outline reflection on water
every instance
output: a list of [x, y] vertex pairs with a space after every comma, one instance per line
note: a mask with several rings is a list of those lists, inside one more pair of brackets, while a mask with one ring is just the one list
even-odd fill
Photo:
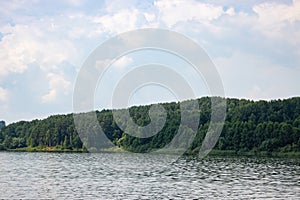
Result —
[[78, 154], [42, 153], [15, 153], [1, 152], [0, 157], [0, 199], [12, 198], [17, 199], [23, 198], [30, 199], [36, 199], [49, 198], [54, 199], [61, 198], [66, 199], [83, 198], [88, 199], [92, 198], [99, 199], [195, 199], [199, 198], [220, 199], [239, 199], [243, 198], [254, 199], [270, 198], [275, 199], [295, 199], [300, 198], [300, 159], [256, 158], [207, 158], [200, 160], [189, 158], [182, 158], [173, 164], [168, 165], [174, 157], [170, 155], [131, 154], [121, 153]]

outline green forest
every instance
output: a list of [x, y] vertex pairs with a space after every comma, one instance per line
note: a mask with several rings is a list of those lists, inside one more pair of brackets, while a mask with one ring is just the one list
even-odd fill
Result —
[[[280, 152], [284, 153], [293, 152], [300, 152], [300, 96], [284, 100], [256, 101], [230, 98], [226, 99], [227, 105], [227, 110], [225, 123], [221, 134], [217, 143], [213, 149], [217, 151], [229, 151], [237, 154], [243, 152], [251, 152], [255, 154], [261, 152], [273, 153]], [[93, 146], [93, 140], [86, 141], [82, 141], [77, 132], [74, 123], [73, 114], [55, 115], [42, 120], [25, 121], [21, 121], [4, 126], [0, 130], [0, 150], [6, 150], [11, 151], [15, 150], [34, 151], [42, 150], [47, 151], [77, 151], [87, 152], [86, 145]], [[116, 146], [127, 151], [138, 152], [147, 152], [159, 149], [163, 147], [169, 143], [175, 135], [179, 127], [180, 121], [180, 103], [161, 103], [167, 113], [166, 122], [161, 130], [156, 134], [147, 138], [134, 137], [123, 131], [119, 128], [113, 118], [113, 114], [112, 110], [104, 110], [95, 112], [100, 125], [107, 138]], [[208, 96], [196, 100], [199, 104], [200, 117], [198, 131], [187, 151], [188, 154], [198, 153], [209, 126], [211, 113], [211, 100]], [[128, 107], [130, 115], [135, 123], [140, 126], [145, 126], [151, 122], [148, 112], [151, 105]], [[89, 127], [86, 122], [81, 128], [88, 134], [93, 131], [94, 127]], [[93, 147], [97, 149], [97, 143]]]

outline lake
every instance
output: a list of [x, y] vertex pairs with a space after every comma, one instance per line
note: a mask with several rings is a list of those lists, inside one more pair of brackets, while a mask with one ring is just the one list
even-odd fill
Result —
[[0, 152], [0, 199], [80, 199], [189, 199], [260, 199], [264, 198], [279, 199], [300, 199], [300, 159], [266, 158], [257, 158], [235, 157], [231, 158], [213, 157], [207, 157], [203, 159], [198, 159], [190, 157], [183, 157], [172, 163], [177, 157], [173, 155], [161, 154], [102, 153], [39, 153], [11, 152]]

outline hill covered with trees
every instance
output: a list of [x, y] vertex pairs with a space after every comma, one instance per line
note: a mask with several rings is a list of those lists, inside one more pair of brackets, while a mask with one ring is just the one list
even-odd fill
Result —
[[[217, 150], [239, 152], [279, 152], [300, 152], [300, 97], [296, 97], [284, 100], [260, 101], [232, 99], [226, 99], [227, 103], [227, 111], [225, 123], [220, 137], [214, 149]], [[80, 138], [76, 130], [72, 113], [67, 115], [55, 115], [42, 120], [22, 121], [10, 124], [0, 130], [0, 150], [25, 150], [86, 151], [85, 144], [89, 142], [89, 147], [93, 141], [83, 141]], [[180, 122], [180, 103], [161, 103], [167, 114], [166, 122], [161, 131], [152, 137], [144, 138], [140, 138], [132, 136], [122, 131], [117, 125], [113, 118], [113, 114], [111, 110], [96, 111], [96, 115], [100, 125], [107, 138], [114, 144], [120, 148], [134, 152], [147, 152], [162, 148], [170, 142], [177, 132]], [[199, 123], [198, 132], [188, 149], [187, 153], [198, 153], [209, 126], [211, 113], [211, 102], [209, 97], [204, 97], [197, 100], [199, 104], [199, 111], [201, 115]], [[129, 112], [134, 122], [140, 126], [144, 126], [150, 123], [150, 118], [148, 114], [150, 105], [144, 106], [136, 106], [129, 108]], [[81, 126], [88, 134], [94, 127]]]

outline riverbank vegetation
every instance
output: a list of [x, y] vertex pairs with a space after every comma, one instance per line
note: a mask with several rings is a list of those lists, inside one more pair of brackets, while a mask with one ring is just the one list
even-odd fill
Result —
[[[242, 99], [226, 99], [227, 103], [227, 111], [225, 123], [221, 134], [213, 152], [220, 154], [229, 154], [270, 155], [282, 155], [286, 154], [299, 156], [300, 148], [300, 97], [296, 97], [284, 100], [260, 101], [254, 101]], [[97, 140], [82, 141], [76, 130], [72, 114], [66, 115], [55, 115], [42, 120], [24, 121], [13, 123], [1, 128], [0, 133], [0, 150], [21, 151], [40, 151], [87, 152], [86, 146], [93, 147], [93, 141], [97, 151]], [[107, 138], [119, 149], [135, 152], [147, 152], [156, 150], [161, 148], [168, 144], [175, 136], [178, 130], [180, 122], [180, 103], [161, 103], [167, 114], [166, 122], [161, 131], [152, 137], [144, 138], [135, 137], [122, 131], [113, 119], [113, 114], [111, 110], [96, 111], [96, 115], [100, 125]], [[186, 154], [197, 154], [210, 124], [211, 104], [210, 98], [204, 97], [197, 100], [199, 105], [200, 118], [198, 132], [188, 149]], [[129, 108], [130, 115], [135, 123], [140, 126], [145, 126], [151, 122], [148, 112], [151, 106], [148, 105], [144, 106], [136, 106]], [[96, 128], [82, 125], [80, 129], [84, 129], [87, 135]]]

